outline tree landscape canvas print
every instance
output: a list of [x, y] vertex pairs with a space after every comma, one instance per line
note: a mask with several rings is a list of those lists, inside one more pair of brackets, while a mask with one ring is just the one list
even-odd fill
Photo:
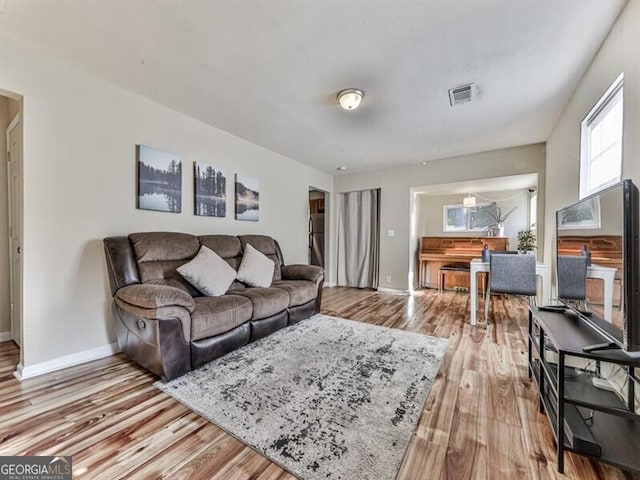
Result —
[[236, 174], [235, 183], [235, 220], [259, 221], [259, 182], [257, 178], [240, 174]]
[[194, 205], [194, 214], [199, 216], [226, 217], [226, 177], [223, 170], [214, 167], [200, 162], [194, 162], [194, 190], [195, 194]]
[[181, 213], [182, 177], [182, 160], [178, 156], [143, 145], [137, 145], [138, 187], [137, 208], [141, 209], [177, 213]]

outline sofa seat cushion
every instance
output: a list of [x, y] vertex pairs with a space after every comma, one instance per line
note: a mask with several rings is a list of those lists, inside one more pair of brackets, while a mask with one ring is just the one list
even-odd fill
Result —
[[272, 287], [286, 290], [290, 297], [289, 306], [297, 306], [302, 305], [316, 298], [318, 286], [313, 282], [305, 280], [281, 280], [273, 283]]
[[191, 341], [203, 339], [229, 331], [251, 319], [252, 311], [252, 303], [248, 298], [237, 295], [224, 295], [219, 297], [199, 297], [195, 299], [195, 308], [191, 315]]
[[235, 292], [233, 295], [242, 296], [249, 298], [253, 306], [253, 313], [250, 320], [264, 319], [271, 316], [286, 310], [289, 304], [289, 295], [286, 290], [270, 287], [268, 288], [249, 288]]

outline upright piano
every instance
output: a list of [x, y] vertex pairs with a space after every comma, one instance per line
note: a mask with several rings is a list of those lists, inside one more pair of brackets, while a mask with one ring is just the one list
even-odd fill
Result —
[[[440, 268], [449, 264], [456, 263], [470, 264], [472, 258], [480, 258], [485, 244], [491, 250], [504, 251], [509, 249], [509, 237], [465, 237], [443, 236], [441, 237], [421, 237], [418, 264], [418, 288], [438, 288]], [[452, 275], [447, 278], [443, 286], [446, 290], [453, 285], [469, 288], [468, 274], [465, 275]]]

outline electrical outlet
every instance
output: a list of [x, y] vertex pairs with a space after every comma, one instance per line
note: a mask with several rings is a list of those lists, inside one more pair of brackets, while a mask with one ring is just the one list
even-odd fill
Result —
[[388, 228], [387, 233], [388, 238], [394, 238], [395, 236], [395, 230], [391, 229], [389, 229]]
[[386, 283], [390, 283], [392, 280], [392, 276], [391, 274], [387, 274], [386, 277]]

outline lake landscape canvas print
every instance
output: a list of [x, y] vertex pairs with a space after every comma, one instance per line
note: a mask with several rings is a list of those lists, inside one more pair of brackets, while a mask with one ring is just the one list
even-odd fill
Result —
[[235, 220], [259, 221], [259, 182], [257, 178], [240, 174], [236, 174], [235, 183]]
[[194, 205], [194, 214], [199, 216], [226, 217], [226, 177], [223, 170], [214, 167], [200, 162], [194, 162], [194, 190], [195, 194]]
[[137, 145], [138, 187], [137, 208], [141, 209], [177, 213], [181, 213], [182, 179], [182, 162], [181, 158], [173, 154], [165, 152], [143, 145]]

